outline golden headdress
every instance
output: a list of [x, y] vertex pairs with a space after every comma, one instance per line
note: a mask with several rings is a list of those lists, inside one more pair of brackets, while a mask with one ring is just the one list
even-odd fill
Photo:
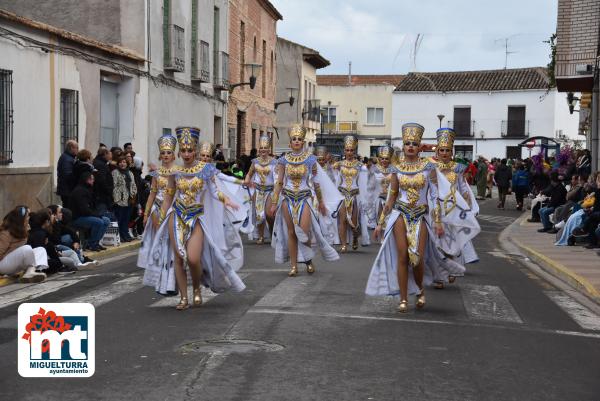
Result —
[[176, 134], [179, 145], [179, 150], [186, 149], [196, 150], [197, 148], [200, 135], [200, 129], [195, 127], [176, 127]]
[[300, 138], [303, 142], [305, 139], [306, 133], [306, 129], [300, 124], [293, 124], [289, 131], [289, 135], [290, 139], [295, 138]]
[[357, 148], [358, 144], [358, 143], [357, 139], [353, 136], [349, 135], [349, 136], [344, 137], [344, 149], [350, 149], [354, 150]]
[[403, 142], [412, 141], [420, 143], [424, 132], [424, 128], [422, 125], [415, 123], [407, 123], [402, 126], [402, 136]]
[[208, 153], [212, 157], [215, 147], [211, 142], [202, 142], [200, 143], [199, 152], [201, 153], [203, 152]]
[[456, 132], [451, 128], [440, 128], [434, 133], [437, 137], [437, 148], [446, 148], [451, 150], [454, 146], [454, 137], [456, 137]]
[[159, 152], [165, 151], [166, 150], [170, 151], [175, 152], [177, 144], [177, 139], [171, 134], [166, 134], [161, 136], [158, 140], [158, 144]]
[[270, 150], [271, 148], [271, 142], [272, 144], [271, 137], [268, 135], [261, 135], [259, 139], [259, 149], [266, 149]]
[[391, 159], [394, 153], [394, 149], [390, 146], [386, 145], [379, 147], [377, 153], [378, 153], [378, 157], [382, 158], [382, 157]]

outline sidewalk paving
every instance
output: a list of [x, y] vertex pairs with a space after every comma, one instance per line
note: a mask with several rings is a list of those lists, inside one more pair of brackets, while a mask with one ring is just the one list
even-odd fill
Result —
[[[101, 261], [120, 254], [135, 250], [139, 248], [141, 244], [141, 240], [135, 240], [128, 243], [123, 243], [118, 246], [107, 247], [106, 251], [92, 252], [85, 252], [85, 255], [90, 258], [96, 260]], [[13, 276], [9, 276], [3, 277], [0, 276], [0, 287], [16, 283], [18, 282], [18, 277]], [[55, 274], [53, 276], [57, 277], [61, 274]], [[99, 265], [102, 266], [102, 263]]]
[[545, 271], [567, 283], [597, 303], [600, 303], [600, 259], [595, 250], [586, 249], [582, 246], [555, 246], [556, 236], [551, 234], [536, 232], [541, 227], [541, 223], [529, 223], [525, 220], [531, 215], [528, 210], [507, 229], [505, 237]]

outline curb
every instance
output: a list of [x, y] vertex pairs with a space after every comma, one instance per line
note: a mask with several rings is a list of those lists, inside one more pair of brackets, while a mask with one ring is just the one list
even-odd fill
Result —
[[549, 258], [536, 250], [512, 240], [510, 234], [515, 227], [522, 225], [527, 217], [527, 212], [524, 215], [513, 222], [500, 234], [499, 239], [501, 243], [507, 240], [513, 245], [517, 247], [520, 251], [537, 265], [544, 271], [559, 279], [595, 302], [600, 304], [600, 291], [585, 278], [574, 272], [564, 265]]

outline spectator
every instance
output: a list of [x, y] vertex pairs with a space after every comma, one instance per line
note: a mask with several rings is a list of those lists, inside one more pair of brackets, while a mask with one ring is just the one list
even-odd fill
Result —
[[71, 250], [65, 252], [65, 254], [61, 254], [56, 248], [56, 244], [50, 241], [49, 231], [51, 228], [51, 215], [48, 209], [43, 209], [32, 214], [30, 222], [31, 228], [28, 239], [28, 244], [34, 248], [43, 246], [46, 250], [49, 268], [45, 270], [48, 274], [59, 273], [67, 274], [76, 272], [79, 269], [75, 266], [81, 264], [76, 254]]
[[540, 208], [539, 213], [540, 219], [543, 225], [543, 227], [537, 231], [540, 232], [548, 232], [553, 228], [549, 218], [556, 208], [562, 205], [566, 202], [566, 189], [559, 180], [558, 176], [558, 172], [555, 171], [551, 173], [550, 180], [551, 181], [550, 186], [541, 192], [550, 199], [549, 200], [546, 206]]
[[515, 173], [512, 178], [512, 186], [514, 190], [516, 198], [517, 205], [516, 209], [520, 211], [523, 210], [523, 206], [524, 198], [529, 192], [529, 182], [528, 173], [525, 169], [524, 163], [519, 162], [517, 166]]
[[226, 163], [225, 164], [225, 159], [222, 148], [222, 144], [217, 144], [215, 150], [213, 154], [213, 159], [216, 165], [216, 166], [219, 170], [223, 170]]
[[507, 194], [510, 193], [510, 187], [512, 176], [511, 168], [507, 166], [507, 159], [502, 159], [494, 175], [494, 179], [498, 188], [499, 196], [499, 202], [497, 207], [500, 209], [504, 209]]
[[477, 200], [481, 200], [485, 199], [486, 194], [487, 180], [488, 169], [487, 164], [483, 156], [479, 156], [478, 161], [477, 168], [477, 172], [475, 178], [477, 185]]
[[560, 230], [576, 207], [577, 204], [584, 199], [585, 195], [583, 187], [583, 183], [578, 175], [576, 174], [571, 176], [571, 183], [566, 196], [566, 203], [556, 208], [554, 212], [554, 227], [548, 233], [556, 233]]
[[61, 198], [62, 203], [64, 207], [69, 207], [69, 196], [76, 182], [73, 179], [73, 169], [75, 162], [75, 157], [78, 151], [78, 143], [72, 139], [66, 142], [65, 150], [58, 160], [57, 167], [57, 193]]
[[577, 174], [589, 176], [591, 173], [591, 155], [589, 150], [585, 149], [581, 150], [577, 159], [576, 164]]
[[492, 194], [494, 183], [494, 177], [496, 170], [496, 163], [495, 159], [492, 159], [490, 163], [488, 164], [487, 183], [487, 188], [488, 192], [486, 196], [486, 198], [492, 198]]
[[55, 244], [57, 250], [62, 253], [68, 253], [72, 250], [77, 256], [79, 263], [76, 263], [77, 266], [81, 265], [98, 264], [98, 262], [85, 256], [82, 252], [80, 244], [80, 240], [76, 230], [64, 222], [63, 210], [68, 212], [70, 216], [70, 211], [58, 205], [51, 205], [47, 207], [51, 214], [51, 228], [49, 231], [50, 235], [49, 240]]
[[117, 168], [116, 165], [116, 161], [119, 157], [124, 155], [122, 149], [118, 147], [114, 147], [110, 149], [112, 156], [111, 160], [109, 164], [109, 168], [111, 172], [115, 170]]
[[0, 274], [5, 275], [13, 275], [22, 272], [24, 272], [19, 281], [30, 283], [43, 281], [46, 277], [45, 273], [36, 272], [36, 266], [47, 258], [44, 248], [34, 250], [30, 245], [26, 245], [30, 218], [27, 206], [17, 206], [4, 217], [0, 230]]
[[588, 244], [585, 248], [592, 249], [598, 247], [598, 239], [595, 233], [600, 223], [600, 174], [596, 172], [596, 180], [595, 184], [596, 188], [590, 196], [594, 198], [593, 202], [593, 206], [585, 210], [585, 217], [582, 225], [573, 231], [573, 235], [578, 236], [587, 235], [588, 239]]
[[133, 152], [133, 150], [132, 143], [128, 143], [130, 142], [123, 144], [123, 150], [125, 153], [128, 152]]
[[72, 192], [71, 197], [73, 200], [72, 205], [72, 209], [74, 221], [73, 222], [74, 226], [90, 229], [91, 233], [86, 249], [93, 251], [106, 250], [99, 243], [105, 233], [110, 221], [109, 217], [104, 217], [96, 210], [95, 205], [93, 192], [94, 176], [89, 172], [84, 172], [81, 177], [79, 185]]
[[134, 158], [134, 167], [130, 169], [133, 174], [137, 192], [136, 198], [137, 202], [136, 205], [132, 206], [132, 213], [131, 218], [134, 223], [134, 227], [137, 235], [143, 233], [144, 226], [143, 223], [143, 214], [142, 205], [145, 205], [151, 189], [142, 176], [144, 164], [141, 157], [135, 156]]
[[74, 183], [79, 183], [79, 179], [82, 173], [88, 171], [94, 173], [94, 167], [92, 163], [92, 156], [90, 151], [86, 149], [81, 149], [77, 154], [75, 163], [73, 169], [73, 177]]
[[112, 153], [105, 148], [99, 148], [97, 155], [93, 162], [93, 165], [95, 169], [94, 178], [95, 178], [94, 185], [94, 192], [97, 211], [103, 213], [108, 212], [112, 205], [113, 179], [109, 167], [109, 163], [112, 159]]
[[115, 205], [114, 209], [117, 217], [120, 237], [122, 242], [129, 242], [134, 239], [129, 234], [128, 226], [132, 203], [137, 204], [135, 197], [137, 193], [137, 189], [132, 172], [128, 168], [126, 157], [122, 157], [117, 160], [117, 170], [112, 171], [114, 185], [113, 194], [113, 201]]

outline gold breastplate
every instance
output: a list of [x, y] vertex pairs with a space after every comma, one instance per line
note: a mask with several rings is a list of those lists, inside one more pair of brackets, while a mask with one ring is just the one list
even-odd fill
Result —
[[411, 207], [415, 207], [420, 198], [420, 192], [425, 185], [426, 181], [426, 178], [423, 172], [412, 175], [404, 174], [400, 174], [399, 179], [399, 186], [401, 190], [407, 192], [408, 202]]
[[181, 178], [177, 180], [176, 185], [180, 195], [183, 201], [186, 205], [190, 205], [196, 203], [196, 196], [202, 189], [204, 185], [204, 180], [195, 176], [191, 178]]
[[168, 178], [163, 176], [158, 176], [157, 181], [157, 188], [159, 192], [161, 192], [165, 190], [167, 188], [168, 184]]
[[291, 182], [295, 191], [298, 191], [302, 181], [307, 172], [307, 168], [305, 164], [292, 164], [288, 163], [286, 166], [286, 175]]
[[261, 185], [265, 185], [266, 184], [266, 180], [269, 175], [271, 171], [272, 166], [270, 164], [262, 165], [260, 163], [256, 163], [255, 168], [255, 170], [259, 177]]
[[340, 166], [340, 172], [343, 178], [343, 183], [346, 188], [351, 188], [355, 177], [357, 176], [359, 172], [356, 161], [350, 162], [344, 161]]

